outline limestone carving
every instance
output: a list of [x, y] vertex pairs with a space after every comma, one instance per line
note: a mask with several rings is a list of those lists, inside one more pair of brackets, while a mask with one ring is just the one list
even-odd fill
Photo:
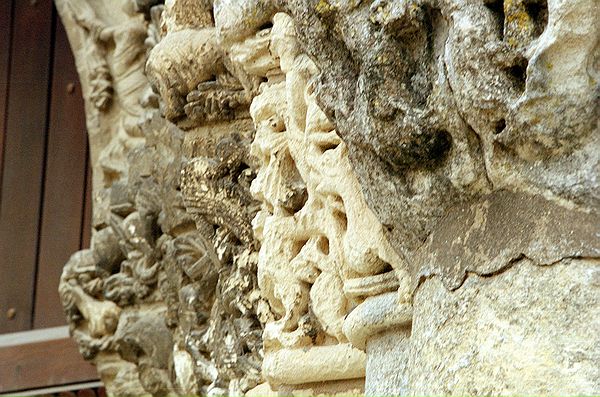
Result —
[[[267, 324], [263, 338], [266, 350], [265, 374], [272, 383], [297, 383], [346, 379], [363, 376], [364, 362], [360, 354], [350, 352], [343, 329], [344, 318], [362, 299], [377, 292], [394, 291], [403, 285], [403, 294], [407, 293], [408, 273], [405, 265], [386, 240], [383, 227], [366, 205], [349, 162], [347, 146], [339, 139], [334, 127], [316, 103], [311, 82], [318, 72], [311, 60], [300, 50], [290, 16], [281, 13], [274, 16], [269, 51], [279, 63], [281, 77], [272, 73], [251, 105], [251, 114], [256, 126], [256, 134], [251, 153], [260, 160], [260, 168], [252, 186], [253, 195], [262, 201], [262, 207], [254, 222], [255, 232], [261, 243], [258, 268], [259, 284], [279, 320]], [[289, 361], [294, 361], [295, 349], [315, 349], [313, 369], [302, 376], [286, 373], [279, 357], [287, 351]], [[349, 359], [348, 365], [340, 368], [333, 360], [340, 355]], [[338, 366], [337, 374], [328, 373], [325, 368]]]
[[97, 18], [93, 9], [85, 2], [79, 3], [65, 2], [66, 12], [72, 20], [76, 22], [85, 32], [86, 58], [88, 75], [87, 78], [91, 85], [91, 91], [89, 97], [90, 102], [99, 110], [105, 110], [109, 105], [112, 98], [112, 93], [113, 89], [111, 72], [106, 57], [106, 42], [111, 34], [106, 31], [106, 26]]
[[219, 44], [213, 19], [211, 2], [200, 2], [193, 4], [179, 1], [167, 2], [164, 14], [163, 25], [167, 33], [150, 54], [146, 67], [148, 77], [163, 99], [163, 113], [167, 119], [178, 122], [185, 129], [203, 122], [221, 120], [229, 120], [241, 116], [236, 114], [240, 109], [247, 108], [258, 87], [259, 80], [234, 66], [224, 50]]
[[[366, 348], [368, 354], [366, 392], [374, 394], [498, 394], [500, 389], [538, 393], [549, 383], [544, 379], [569, 370], [558, 364], [536, 364], [533, 378], [506, 362], [504, 375], [468, 390], [462, 380], [477, 376], [471, 353], [462, 348], [473, 334], [500, 335], [502, 321], [510, 321], [510, 333], [535, 332], [540, 341], [549, 336], [544, 327], [532, 332], [530, 324], [520, 324], [504, 303], [524, 304], [521, 291], [507, 292], [503, 301], [488, 303], [499, 322], [481, 330], [474, 322], [444, 333], [452, 362], [439, 367], [440, 352], [431, 353], [427, 337], [437, 332], [422, 326], [434, 317], [448, 322], [465, 308], [450, 309], [444, 304], [452, 299], [439, 288], [469, 293], [494, 294], [494, 286], [475, 276], [495, 278], [514, 266], [558, 266], [568, 261], [576, 272], [582, 264], [569, 262], [578, 257], [595, 273], [588, 259], [598, 257], [597, 213], [598, 209], [598, 47], [600, 7], [593, 1], [364, 1], [350, 2], [292, 0], [282, 7], [292, 16], [302, 46], [320, 70], [315, 87], [317, 99], [348, 147], [351, 162], [367, 202], [385, 228], [387, 238], [411, 271], [414, 318], [411, 332], [408, 307], [391, 307], [387, 293], [367, 299], [345, 319], [344, 328], [357, 346]], [[589, 362], [597, 355], [592, 352], [579, 360], [586, 369], [574, 378], [587, 390], [594, 390]], [[543, 284], [559, 270], [534, 269], [539, 276], [535, 299], [544, 299]], [[557, 346], [550, 342], [533, 347], [538, 354], [546, 354]], [[422, 288], [434, 294], [429, 305], [418, 298]], [[423, 371], [436, 372], [437, 381], [429, 384]], [[421, 353], [427, 351], [427, 363], [421, 368]], [[573, 344], [587, 344], [574, 335]]]
[[[252, 130], [249, 116], [235, 115], [243, 120], [234, 128], [224, 123], [222, 133], [188, 139], [181, 130], [160, 117], [156, 108], [168, 109], [170, 96], [155, 85], [160, 96], [157, 101], [149, 89], [154, 82], [154, 59], [176, 59], [180, 51], [168, 42], [186, 44], [188, 49], [203, 48], [207, 40], [215, 45], [206, 52], [223, 58], [216, 42], [214, 28], [187, 26], [192, 33], [203, 32], [205, 39], [192, 43], [178, 40], [177, 4], [136, 3], [137, 16], [129, 3], [124, 6], [130, 21], [115, 25], [95, 18], [92, 4], [65, 2], [66, 18], [72, 18], [76, 30], [87, 40], [93, 29], [112, 32], [94, 43], [103, 53], [112, 73], [115, 90], [111, 106], [97, 108], [92, 117], [109, 136], [96, 161], [104, 176], [102, 184], [96, 187], [95, 228], [91, 248], [74, 255], [65, 267], [60, 292], [72, 330], [86, 358], [94, 360], [111, 395], [150, 395], [183, 394], [238, 395], [262, 382], [262, 325], [270, 315], [268, 306], [257, 291], [256, 272], [257, 253], [250, 222], [258, 208], [248, 192], [254, 175], [248, 152]], [[222, 69], [218, 85], [203, 85], [213, 91], [202, 104], [213, 117], [198, 117], [179, 123], [189, 130], [200, 122], [229, 121], [229, 110], [247, 107], [249, 100], [241, 85]], [[203, 70], [212, 75], [217, 60], [200, 58], [200, 64], [178, 64], [179, 82]], [[213, 106], [217, 96], [228, 104], [217, 109]], [[201, 147], [201, 152], [185, 151], [185, 147]], [[93, 83], [89, 74], [82, 74], [87, 83]], [[137, 86], [129, 79], [141, 75]], [[199, 5], [199, 16], [209, 10]], [[143, 75], [144, 66], [150, 78]]]
[[[180, 186], [184, 207], [195, 222], [196, 229], [177, 237], [166, 249], [171, 271], [168, 282], [174, 306], [168, 319], [177, 325], [176, 334], [179, 341], [174, 351], [175, 369], [183, 391], [189, 393], [238, 395], [262, 382], [262, 326], [270, 314], [268, 306], [259, 293], [256, 279], [257, 247], [250, 223], [258, 207], [250, 195], [249, 188], [255, 173], [248, 151], [252, 129], [247, 110], [251, 98], [257, 87], [256, 79], [235, 68], [218, 42], [213, 22], [212, 3], [191, 4], [174, 1], [165, 3], [162, 24], [166, 36], [150, 52], [146, 67], [149, 79], [160, 94], [163, 115], [188, 131], [184, 144], [188, 160], [182, 163]], [[193, 379], [192, 387], [186, 384], [185, 378]]]
[[[57, 0], [57, 8], [65, 25], [75, 55], [85, 97], [93, 173], [94, 231], [90, 248], [74, 255], [66, 265], [61, 279], [60, 294], [73, 334], [84, 356], [97, 364], [100, 375], [112, 394], [134, 395], [147, 393], [143, 385], [153, 383], [151, 373], [167, 373], [164, 363], [150, 363], [132, 355], [125, 357], [118, 352], [135, 348], [122, 337], [124, 321], [131, 313], [131, 304], [152, 305], [161, 299], [153, 292], [157, 274], [157, 259], [155, 255], [155, 237], [150, 229], [152, 220], [144, 210], [137, 211], [127, 185], [129, 168], [128, 157], [133, 150], [144, 145], [145, 139], [141, 125], [152, 109], [151, 101], [143, 101], [150, 86], [143, 74], [146, 28], [142, 16], [135, 13], [132, 4], [118, 1], [97, 2]], [[154, 308], [140, 308], [139, 313], [154, 313]], [[169, 384], [160, 384], [157, 388], [168, 389]]]
[[[550, 161], [545, 167], [569, 168], [560, 160], [568, 153], [574, 169], [590, 169], [598, 159], [588, 154], [597, 117], [597, 88], [593, 63], [597, 55], [595, 38], [581, 48], [567, 44], [577, 37], [598, 37], [598, 24], [592, 20], [598, 11], [596, 2], [530, 1], [426, 1], [324, 2], [321, 7], [310, 1], [290, 1], [288, 8], [294, 16], [305, 48], [322, 69], [316, 89], [321, 103], [335, 122], [343, 139], [348, 143], [353, 163], [368, 203], [388, 229], [394, 246], [409, 256], [447, 209], [459, 202], [498, 189], [521, 189], [554, 197], [558, 200], [573, 199], [590, 208], [595, 203], [589, 194], [576, 195], [574, 186], [587, 186], [588, 194], [598, 188], [590, 172], [578, 172], [570, 188], [548, 180], [550, 171], [536, 168], [542, 158]], [[555, 57], [575, 50], [579, 55], [559, 72], [543, 59]], [[565, 111], [539, 116], [535, 108], [553, 109], [554, 101], [562, 102]], [[583, 29], [580, 36], [568, 27], [576, 24]], [[581, 112], [582, 117], [569, 116], [571, 112]], [[396, 194], [396, 200], [388, 200], [389, 194]], [[369, 45], [376, 36], [376, 46]], [[332, 34], [336, 28], [342, 35]]]
[[598, 328], [599, 197], [600, 6], [596, 0], [159, 0], [55, 0], [77, 59], [85, 99], [94, 175], [94, 226], [91, 248], [74, 254], [65, 266], [59, 290], [70, 327], [83, 355], [95, 363], [110, 395], [251, 395], [348, 394], [385, 395], [515, 394], [599, 394], [599, 337], [588, 330]]
[[64, 270], [60, 289], [61, 297], [74, 334], [86, 358], [95, 360], [100, 368], [107, 366], [107, 362], [123, 360], [135, 365], [127, 369], [138, 374], [137, 378], [124, 379], [125, 374], [118, 370], [115, 375], [109, 365], [106, 376], [100, 371], [110, 393], [135, 394], [138, 390], [155, 395], [163, 395], [175, 391], [170, 375], [172, 336], [165, 322], [166, 304], [160, 287], [163, 282], [163, 245], [167, 243], [176, 229], [193, 223], [182, 208], [181, 196], [177, 196], [175, 188], [177, 169], [173, 164], [181, 161], [174, 151], [167, 152], [181, 142], [181, 133], [174, 127], [170, 129], [159, 119], [139, 125], [146, 140], [146, 144], [128, 155], [130, 169], [128, 179], [116, 182], [107, 190], [110, 195], [108, 209], [103, 214], [106, 219], [95, 231], [90, 249], [74, 254]]
[[149, 84], [143, 73], [145, 47], [144, 42], [147, 32], [143, 17], [135, 12], [134, 3], [113, 1], [99, 3], [86, 1], [58, 0], [57, 7], [67, 27], [69, 38], [76, 53], [77, 68], [82, 76], [84, 96], [88, 99], [86, 103], [92, 162], [94, 167], [94, 190], [99, 193], [102, 187], [108, 187], [115, 181], [127, 176], [127, 153], [135, 147], [143, 144], [143, 139], [137, 126], [138, 121], [144, 118], [147, 111], [149, 91]]

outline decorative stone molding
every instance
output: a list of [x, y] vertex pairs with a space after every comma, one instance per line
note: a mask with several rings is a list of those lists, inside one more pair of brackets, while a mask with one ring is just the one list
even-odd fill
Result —
[[[256, 278], [257, 252], [250, 222], [258, 208], [248, 193], [254, 172], [247, 152], [253, 130], [248, 113], [249, 93], [218, 59], [225, 59], [212, 26], [206, 25], [206, 17], [191, 24], [176, 2], [145, 2], [114, 4], [65, 0], [57, 4], [71, 36], [86, 97], [95, 175], [94, 231], [90, 249], [74, 254], [65, 267], [59, 291], [73, 332], [85, 357], [95, 362], [110, 395], [175, 394], [238, 395], [262, 382], [262, 327], [271, 312], [258, 291]], [[102, 86], [103, 102], [99, 102], [96, 60], [84, 57], [91, 48], [99, 57], [107, 76]], [[196, 102], [185, 104], [193, 111], [181, 113], [178, 103], [193, 96]], [[212, 6], [196, 5], [198, 15], [212, 16]], [[198, 41], [180, 40], [182, 31]], [[178, 125], [170, 123], [158, 113], [159, 104], [164, 115]], [[217, 82], [208, 81], [217, 74]], [[199, 63], [185, 63], [191, 59]]]
[[67, 318], [84, 357], [95, 362], [110, 395], [199, 395], [352, 394], [383, 395], [547, 393], [598, 394], [598, 337], [584, 334], [598, 307], [598, 183], [599, 143], [598, 124], [600, 8], [594, 0], [449, 0], [363, 1], [303, 0], [107, 0], [55, 0], [76, 57], [85, 99], [94, 175], [94, 227], [91, 248], [74, 254], [65, 266], [59, 290]]
[[[369, 288], [398, 289], [398, 278], [393, 268], [397, 269], [398, 275], [408, 276], [408, 272], [383, 235], [383, 228], [365, 203], [349, 162], [347, 149], [315, 101], [310, 81], [318, 72], [311, 60], [300, 51], [290, 16], [281, 13], [274, 15], [269, 51], [278, 61], [281, 72], [271, 74], [252, 103], [251, 112], [257, 130], [251, 153], [260, 160], [258, 174], [252, 185], [253, 195], [263, 203], [254, 221], [255, 234], [261, 242], [258, 268], [259, 284], [278, 320], [267, 324], [263, 336], [266, 352], [264, 372], [271, 384], [295, 384], [363, 377], [365, 363], [362, 353], [354, 352], [349, 346], [343, 327], [345, 316], [370, 293]], [[302, 356], [316, 368], [292, 375], [283, 363], [296, 361]], [[379, 284], [371, 275], [387, 271], [390, 276]], [[339, 365], [340, 357], [345, 357], [346, 365]], [[400, 281], [407, 285], [408, 280], [405, 276]], [[366, 288], [367, 279], [373, 283]]]
[[[546, 377], [574, 377], [581, 390], [598, 390], [586, 365], [596, 357], [598, 348], [582, 357], [563, 358], [587, 369], [578, 375], [567, 375], [569, 368], [557, 362], [537, 363], [525, 370], [510, 359], [500, 366], [464, 348], [476, 332], [495, 338], [507, 320], [506, 329], [516, 334], [533, 331], [541, 342], [531, 342], [532, 353], [544, 355], [557, 348], [544, 326], [534, 329], [507, 306], [535, 304], [507, 285], [506, 296], [500, 299], [491, 280], [504, 279], [513, 266], [543, 266], [524, 273], [539, 275], [536, 299], [553, 299], [540, 286], [568, 262], [576, 273], [581, 265], [595, 275], [598, 255], [598, 133], [598, 19], [600, 9], [594, 1], [404, 1], [344, 2], [308, 0], [292, 0], [284, 8], [294, 19], [300, 43], [321, 71], [314, 86], [317, 99], [347, 145], [352, 165], [367, 203], [384, 226], [391, 244], [409, 267], [413, 308], [412, 331], [409, 306], [389, 306], [390, 294], [367, 299], [345, 319], [345, 332], [358, 347], [366, 346], [368, 356], [366, 394], [482, 394], [510, 392], [548, 393]], [[444, 295], [444, 293], [495, 295], [497, 300], [483, 304], [501, 320], [477, 327], [477, 320], [446, 331], [434, 348], [427, 340], [440, 330], [426, 327], [435, 318], [449, 322], [475, 302]], [[500, 368], [503, 374], [487, 376], [494, 381], [476, 381], [478, 374]], [[568, 344], [587, 345], [579, 331], [574, 331]], [[430, 288], [437, 288], [426, 305], [420, 296]], [[491, 353], [511, 354], [494, 344]], [[453, 357], [447, 367], [438, 365], [449, 354]], [[588, 291], [577, 296], [592, 305]], [[572, 327], [549, 314], [565, 330]], [[455, 311], [444, 305], [451, 301], [459, 306]], [[479, 367], [470, 358], [476, 357], [486, 363]], [[479, 385], [468, 388], [466, 378]], [[591, 320], [581, 312], [581, 322]], [[559, 387], [568, 394], [570, 387]]]

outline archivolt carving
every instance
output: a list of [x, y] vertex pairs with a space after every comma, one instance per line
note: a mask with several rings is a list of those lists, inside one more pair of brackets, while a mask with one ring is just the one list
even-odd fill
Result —
[[[257, 130], [251, 153], [260, 160], [260, 168], [252, 186], [253, 195], [262, 201], [262, 206], [253, 223], [257, 237], [261, 242], [258, 272], [261, 290], [268, 300], [278, 320], [267, 324], [263, 338], [267, 352], [321, 345], [344, 344], [348, 341], [342, 330], [345, 315], [365, 297], [373, 293], [398, 289], [400, 278], [405, 293], [408, 281], [406, 269], [385, 238], [383, 227], [367, 207], [349, 162], [347, 147], [340, 139], [331, 123], [317, 105], [311, 83], [318, 71], [310, 59], [300, 51], [290, 17], [282, 13], [274, 15], [268, 51], [277, 59], [281, 69], [280, 76], [272, 74], [252, 103], [251, 112]], [[277, 376], [277, 367], [264, 369], [274, 383], [301, 382], [300, 377], [296, 380]], [[335, 374], [337, 380], [359, 375], [362, 364], [359, 358], [346, 374]], [[312, 381], [326, 380], [318, 372], [328, 365], [324, 356], [316, 363]], [[390, 272], [389, 283], [373, 281], [373, 275]]]
[[[411, 269], [416, 297], [422, 288], [436, 291], [414, 306], [416, 328], [402, 327], [410, 324], [412, 311], [405, 305], [394, 305], [390, 294], [367, 299], [345, 319], [343, 329], [355, 345], [369, 350], [368, 336], [376, 353], [369, 358], [372, 379], [367, 376], [367, 392], [381, 394], [481, 394], [527, 389], [534, 394], [547, 389], [551, 375], [568, 371], [562, 362], [535, 364], [535, 380], [497, 376], [499, 365], [484, 364], [493, 375], [484, 379], [474, 363], [487, 354], [498, 355], [501, 348], [487, 344], [487, 335], [502, 338], [508, 333], [536, 335], [535, 339], [551, 341], [548, 329], [523, 326], [512, 308], [525, 303], [519, 286], [525, 279], [515, 275], [513, 292], [497, 291], [503, 298], [482, 304], [492, 317], [494, 325], [483, 331], [478, 320], [466, 325], [460, 312], [472, 310], [464, 301], [454, 300], [456, 310], [444, 305], [457, 290], [474, 296], [492, 289], [486, 280], [470, 276], [497, 277], [522, 260], [530, 264], [556, 266], [574, 256], [572, 243], [581, 257], [598, 257], [582, 246], [598, 247], [599, 241], [582, 243], [598, 233], [593, 221], [598, 213], [598, 169], [599, 159], [598, 108], [599, 3], [587, 0], [505, 1], [368, 1], [290, 0], [282, 6], [294, 20], [299, 43], [320, 70], [314, 86], [315, 96], [348, 148], [350, 160], [368, 204], [382, 224], [391, 244]], [[467, 352], [479, 343], [490, 347], [481, 357]], [[565, 349], [550, 341], [547, 347], [535, 347], [539, 353]], [[587, 390], [594, 375], [588, 372], [577, 377]], [[449, 329], [435, 347], [428, 341], [444, 328]], [[582, 336], [573, 334], [568, 343], [587, 345]], [[539, 286], [552, 271], [540, 268]], [[426, 367], [418, 368], [425, 351], [429, 354]], [[436, 326], [419, 328], [438, 315]], [[540, 286], [535, 296], [553, 296]], [[479, 384], [472, 392], [466, 384]], [[513, 368], [512, 360], [507, 359], [506, 368]], [[562, 327], [571, 328], [566, 319]]]
[[[429, 341], [446, 350], [451, 343], [431, 335], [436, 328], [465, 341], [444, 327], [462, 316], [447, 317], [440, 307], [454, 314], [468, 309], [427, 300], [414, 308], [416, 337], [412, 337], [413, 295], [421, 286], [431, 297], [459, 302], [429, 280], [439, 276], [446, 288], [459, 289], [470, 273], [492, 277], [519, 260], [552, 266], [566, 258], [597, 257], [593, 215], [597, 210], [597, 108], [598, 8], [593, 0], [504, 1], [430, 0], [385, 1], [273, 0], [108, 0], [104, 2], [56, 0], [75, 52], [86, 99], [94, 175], [94, 230], [91, 248], [75, 254], [65, 266], [59, 291], [71, 329], [85, 357], [95, 361], [111, 395], [234, 395], [319, 390], [320, 382], [349, 393], [365, 374], [366, 353], [370, 348], [371, 391], [398, 391], [376, 387], [374, 379], [402, 379], [401, 390], [430, 390], [408, 382], [429, 366], [447, 370], [438, 387], [449, 387], [462, 360], [442, 365]], [[391, 376], [372, 377], [383, 366], [400, 369]], [[478, 290], [465, 288], [461, 294], [475, 303]], [[376, 360], [393, 353], [400, 364]], [[482, 313], [494, 302], [482, 301]]]
[[[139, 387], [150, 393], [240, 394], [262, 382], [263, 340], [273, 362], [298, 349], [317, 346], [350, 356], [343, 369], [318, 375], [318, 367], [295, 382], [267, 363], [264, 372], [275, 384], [361, 377], [364, 367], [364, 354], [351, 348], [342, 329], [344, 317], [361, 300], [375, 292], [396, 290], [406, 270], [383, 236], [383, 228], [366, 206], [349, 164], [347, 148], [316, 103], [309, 81], [318, 73], [313, 63], [299, 50], [290, 18], [261, 1], [229, 7], [218, 2], [213, 18], [211, 4], [188, 5], [173, 0], [165, 5], [137, 3], [145, 21], [133, 31], [125, 24], [122, 44], [136, 35], [138, 54], [149, 52], [145, 68], [149, 81], [160, 96], [158, 103], [165, 118], [188, 130], [187, 135], [155, 115], [152, 120], [130, 96], [114, 109], [122, 115], [98, 161], [119, 168], [106, 172], [95, 215], [96, 229], [91, 250], [76, 254], [65, 268], [61, 292], [73, 329], [89, 359], [114, 354], [134, 364], [139, 376]], [[83, 17], [73, 18], [94, 41], [95, 48], [105, 50], [106, 42], [93, 36], [91, 25], [106, 29], [100, 22], [81, 24]], [[125, 389], [128, 380], [119, 371], [111, 383]], [[153, 325], [154, 333], [140, 339], [135, 330]], [[147, 344], [149, 339], [161, 344], [160, 357]], [[148, 108], [158, 104], [145, 94], [143, 104]], [[252, 145], [253, 131], [247, 120], [251, 114], [257, 130]], [[248, 107], [262, 80], [261, 92], [254, 100], [249, 114]], [[245, 23], [232, 24], [231, 10], [240, 10], [234, 18]], [[126, 63], [134, 70], [140, 64]], [[103, 59], [113, 60], [108, 52]]]
[[164, 12], [163, 27], [167, 33], [150, 54], [146, 67], [148, 77], [163, 99], [163, 113], [167, 119], [176, 122], [184, 128], [189, 129], [204, 122], [228, 120], [243, 116], [243, 109], [248, 106], [258, 87], [259, 79], [234, 66], [224, 49], [220, 46], [213, 21], [211, 1], [191, 4], [180, 1], [174, 1], [167, 4]]
[[135, 12], [135, 8], [133, 2], [120, 2], [116, 0], [103, 3], [91, 3], [87, 1], [59, 0], [57, 5], [64, 21], [72, 29], [67, 29], [72, 45], [77, 53], [77, 65], [83, 80], [82, 87], [87, 100], [88, 125], [92, 150], [91, 155], [94, 167], [94, 187], [97, 192], [103, 187], [108, 187], [115, 181], [128, 176], [127, 154], [134, 148], [143, 145], [143, 138], [137, 125], [140, 120], [147, 116], [147, 109], [154, 105], [147, 80], [143, 74], [146, 48], [144, 42], [147, 36], [147, 28], [143, 17]]
[[[256, 270], [257, 252], [250, 222], [258, 208], [249, 193], [250, 182], [255, 176], [248, 153], [252, 123], [243, 122], [234, 129], [224, 123], [221, 132], [187, 140], [180, 129], [161, 118], [155, 109], [159, 104], [168, 117], [187, 129], [202, 127], [202, 123], [248, 117], [249, 92], [218, 63], [224, 58], [216, 40], [215, 28], [191, 24], [188, 13], [182, 16], [177, 1], [164, 5], [137, 1], [137, 10], [145, 15], [134, 16], [133, 9], [128, 8], [130, 22], [112, 25], [95, 18], [93, 5], [64, 3], [67, 18], [71, 17], [89, 46], [92, 37], [94, 46], [101, 51], [113, 75], [114, 95], [112, 104], [96, 109], [93, 116], [110, 135], [96, 160], [104, 174], [103, 188], [96, 187], [95, 228], [91, 248], [74, 255], [64, 269], [60, 293], [73, 332], [86, 358], [95, 360], [110, 394], [183, 394], [238, 395], [262, 382], [262, 327], [270, 315], [268, 305], [257, 291]], [[194, 100], [186, 105], [196, 116], [181, 121], [169, 115], [175, 88]], [[180, 62], [173, 71], [154, 69], [155, 60], [177, 61], [182, 56], [190, 57], [190, 50], [200, 63]], [[136, 86], [130, 79], [139, 75], [145, 62], [145, 54], [149, 54], [146, 69], [150, 77]], [[202, 78], [189, 86], [190, 91], [174, 84], [187, 83], [197, 76], [217, 76], [217, 82], [207, 82]], [[160, 99], [148, 93], [149, 82], [155, 82]], [[210, 14], [212, 8], [197, 4], [198, 15]], [[180, 39], [183, 31], [199, 39], [193, 42]], [[185, 147], [200, 147], [202, 152], [186, 151]], [[135, 59], [121, 57], [119, 48]], [[102, 40], [94, 35], [96, 31], [104, 31]], [[125, 52], [126, 45], [136, 46]], [[83, 74], [92, 84], [90, 74]], [[186, 44], [185, 48], [170, 44]], [[94, 94], [87, 97], [93, 103]]]

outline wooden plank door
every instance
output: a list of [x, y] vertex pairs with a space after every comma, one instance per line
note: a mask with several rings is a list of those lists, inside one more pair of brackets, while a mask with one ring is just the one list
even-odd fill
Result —
[[12, 40], [12, 16], [13, 0], [5, 0], [0, 2], [0, 90], [0, 190], [1, 188], [2, 175], [3, 155], [4, 152], [3, 147], [5, 132], [5, 128], [7, 105], [7, 97], [9, 86], [10, 56]]
[[48, 136], [40, 236], [34, 311], [34, 328], [52, 327], [66, 324], [58, 293], [58, 285], [63, 266], [69, 258], [71, 254], [80, 249], [82, 237], [82, 227], [85, 217], [84, 206], [87, 171], [87, 138], [84, 105], [76, 68], [64, 28], [58, 19], [55, 25], [55, 41], [52, 82], [51, 86]]
[[[51, 72], [53, 22], [55, 17], [51, 0], [38, 0], [34, 1], [16, 0], [12, 13], [12, 42], [10, 58], [9, 87], [7, 101], [2, 183], [1, 187], [0, 222], [0, 333], [27, 330], [32, 326], [33, 293], [35, 284], [35, 272], [38, 249], [38, 231], [40, 223], [41, 196], [43, 189], [43, 178], [48, 102], [48, 90]], [[15, 45], [17, 36], [20, 44]]]

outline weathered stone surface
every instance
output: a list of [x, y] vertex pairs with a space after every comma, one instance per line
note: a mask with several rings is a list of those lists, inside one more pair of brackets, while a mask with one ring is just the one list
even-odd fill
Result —
[[[411, 368], [409, 361], [410, 349], [410, 326], [405, 326], [402, 330], [394, 329], [372, 334], [366, 347], [367, 356], [366, 381], [365, 395], [370, 396], [401, 396], [410, 395], [409, 382], [409, 376]], [[389, 359], [393, 356], [393, 360]]]
[[352, 344], [357, 347], [364, 350], [370, 338], [374, 335], [380, 334], [392, 329], [410, 326], [412, 319], [412, 305], [407, 302], [400, 303], [396, 292], [389, 292], [378, 296], [369, 297], [350, 313], [345, 319], [343, 326], [344, 333]]
[[316, 88], [318, 100], [334, 122], [340, 135], [348, 145], [351, 160], [368, 203], [388, 231], [395, 248], [409, 257], [427, 236], [448, 209], [475, 196], [499, 189], [526, 191], [569, 201], [590, 211], [598, 208], [598, 107], [598, 3], [592, 0], [568, 1], [415, 1], [335, 2], [311, 0], [294, 0], [286, 5], [296, 21], [301, 43], [321, 70]]
[[[317, 72], [312, 62], [299, 49], [292, 22], [289, 16], [278, 12], [273, 18], [269, 53], [278, 60], [280, 71], [271, 70], [252, 103], [250, 112], [256, 126], [256, 134], [250, 153], [260, 160], [258, 172], [250, 190], [263, 204], [253, 223], [255, 235], [261, 243], [258, 266], [258, 283], [278, 320], [267, 323], [263, 337], [266, 353], [263, 370], [272, 385], [293, 385], [303, 383], [358, 378], [364, 375], [364, 357], [362, 352], [353, 350], [348, 343], [348, 335], [343, 328], [347, 314], [369, 294], [398, 289], [398, 276], [409, 274], [385, 238], [383, 228], [365, 203], [350, 165], [347, 149], [324, 114], [317, 106], [310, 82]], [[294, 367], [299, 360], [307, 363], [293, 371]]]
[[[533, 265], [556, 266], [570, 258], [598, 258], [598, 166], [599, 162], [598, 37], [600, 8], [594, 1], [351, 1], [295, 0], [284, 5], [296, 24], [300, 44], [319, 68], [314, 94], [349, 150], [349, 156], [368, 205], [383, 225], [392, 245], [411, 270], [411, 283], [416, 294], [412, 305], [421, 324], [411, 329], [411, 348], [416, 351], [437, 333], [422, 328], [439, 313], [417, 311], [444, 299], [436, 296], [426, 303], [418, 299], [420, 288], [439, 281], [460, 296], [464, 278], [478, 274], [490, 277], [509, 277], [516, 261], [531, 260]], [[368, 383], [383, 381], [367, 373], [366, 390], [414, 394], [477, 393], [502, 393], [502, 388], [480, 389], [476, 385], [492, 384], [499, 363], [466, 364], [456, 381], [473, 384], [472, 389], [433, 386], [445, 382], [443, 368], [433, 365], [426, 370], [419, 365], [422, 358], [415, 352], [407, 369], [396, 362], [408, 358], [391, 355], [370, 361], [372, 369], [400, 370], [409, 375], [384, 379], [389, 384], [377, 385]], [[393, 324], [394, 310], [387, 310], [383, 296], [368, 299], [346, 318], [345, 326], [356, 346], [383, 343], [377, 333]], [[513, 384], [512, 392], [549, 393], [547, 376], [565, 376], [563, 362], [533, 363], [527, 382]], [[471, 322], [448, 328], [430, 355], [432, 361], [445, 359], [444, 351], [453, 354], [459, 348], [443, 342], [461, 339], [465, 329], [492, 337], [495, 330], [476, 328], [476, 317], [469, 317]], [[585, 390], [597, 390], [592, 372], [583, 371], [575, 382]], [[489, 300], [490, 310], [502, 310], [520, 291]], [[553, 298], [540, 283], [533, 307]], [[544, 329], [539, 337], [549, 339], [548, 348], [561, 350]], [[571, 343], [583, 349], [584, 340], [573, 335]], [[547, 315], [558, 321], [558, 311], [549, 311]], [[524, 276], [515, 273], [513, 283], [521, 282]], [[407, 376], [417, 380], [407, 387]], [[589, 311], [581, 314], [591, 322]], [[586, 293], [594, 294], [592, 285]]]
[[[137, 101], [135, 85], [123, 83], [123, 99], [116, 102], [114, 89], [105, 102], [88, 112], [88, 121], [97, 121], [102, 132], [115, 138], [105, 140], [105, 149], [92, 140], [95, 149], [102, 153], [94, 163], [120, 164], [118, 171], [107, 174], [105, 167], [102, 184], [94, 188], [96, 197], [94, 231], [91, 249], [75, 254], [65, 267], [60, 292], [73, 333], [85, 357], [95, 361], [110, 395], [148, 395], [185, 394], [238, 395], [262, 382], [262, 325], [270, 309], [257, 290], [256, 271], [257, 253], [250, 223], [257, 209], [248, 191], [254, 175], [247, 156], [252, 131], [251, 123], [227, 125], [220, 130], [204, 129], [209, 138], [196, 136], [194, 130], [204, 122], [230, 120], [220, 104], [216, 109], [210, 102], [204, 104], [213, 116], [182, 119], [172, 116], [175, 94], [184, 98], [220, 67], [210, 54], [223, 59], [213, 28], [200, 19], [195, 25], [180, 3], [155, 4], [137, 3], [138, 14], [124, 1], [131, 22], [124, 23], [125, 36], [132, 37], [133, 23], [141, 39], [128, 51], [139, 60], [128, 65], [148, 93], [154, 83], [161, 97], [146, 102], [145, 108], [132, 104]], [[96, 29], [105, 29], [103, 20], [119, 16], [98, 3], [59, 2], [66, 23], [76, 22], [72, 34], [95, 37]], [[114, 47], [95, 42], [102, 53], [109, 73], [121, 67]], [[204, 41], [179, 40], [184, 24], [191, 36], [200, 35]], [[159, 103], [166, 117], [189, 130], [187, 134], [161, 117], [157, 109]], [[212, 21], [211, 7], [197, 5], [197, 15], [208, 15]], [[88, 64], [80, 65], [82, 80], [89, 85]], [[177, 56], [197, 57], [199, 64], [186, 63]], [[153, 66], [166, 60], [173, 66], [162, 68]], [[199, 152], [186, 152], [185, 147], [203, 147]], [[237, 108], [249, 105], [248, 99], [238, 101]], [[135, 138], [123, 135], [126, 131], [135, 131]], [[93, 104], [95, 96], [90, 93], [87, 104]], [[229, 94], [215, 85], [214, 92]], [[79, 58], [77, 41], [71, 40]], [[139, 116], [130, 113], [141, 108]], [[82, 54], [89, 49], [82, 45]]]
[[600, 292], [598, 259], [567, 259], [551, 266], [537, 266], [527, 259], [522, 259], [506, 271], [492, 277], [472, 275], [468, 277], [462, 287], [450, 292], [437, 277], [427, 280], [416, 293], [414, 305], [415, 310], [411, 338], [409, 395], [494, 395], [505, 394], [548, 395], [595, 394], [600, 388], [599, 380], [600, 342], [598, 333], [593, 331], [600, 326]]
[[439, 275], [449, 290], [459, 288], [467, 274], [491, 275], [504, 270], [518, 260], [526, 257], [539, 265], [551, 265], [565, 258], [600, 257], [600, 218], [597, 213], [588, 214], [577, 210], [564, 208], [539, 196], [531, 196], [526, 194], [498, 191], [484, 197], [479, 201], [453, 208], [431, 233], [427, 241], [417, 252], [415, 256], [414, 281], [415, 285], [424, 277]]
[[110, 395], [304, 395], [337, 394], [398, 395], [451, 394], [598, 394], [599, 341], [590, 330], [598, 328], [599, 186], [600, 5], [594, 0], [198, 0], [106, 0], [55, 0], [77, 59], [85, 99], [94, 175], [94, 229], [91, 248], [74, 254], [64, 269], [59, 292], [73, 333], [85, 357], [95, 362]]

